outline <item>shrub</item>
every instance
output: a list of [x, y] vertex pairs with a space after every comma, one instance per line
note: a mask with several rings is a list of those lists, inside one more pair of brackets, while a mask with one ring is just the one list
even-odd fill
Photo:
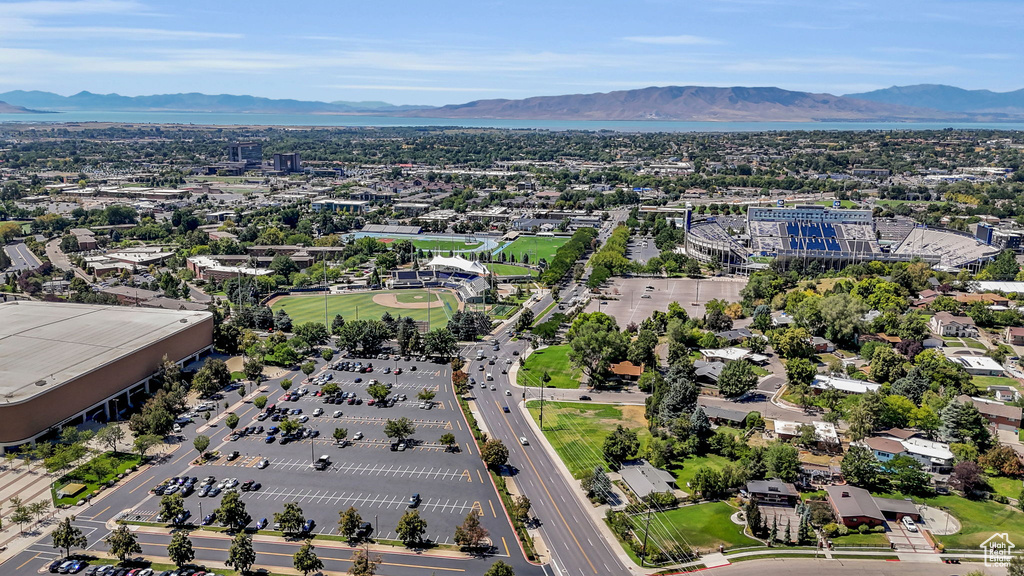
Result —
[[994, 495], [992, 499], [997, 502], [1003, 504], [1008, 504], [1009, 500], [1006, 496], [996, 494], [998, 495]]
[[849, 529], [846, 525], [840, 524], [838, 527], [837, 535], [840, 536], [845, 536], [849, 534]]
[[839, 532], [839, 525], [835, 523], [828, 523], [822, 527], [822, 531], [830, 538], [837, 536]]
[[866, 524], [862, 524], [857, 529], [860, 534], [867, 534], [870, 532], [871, 528]]

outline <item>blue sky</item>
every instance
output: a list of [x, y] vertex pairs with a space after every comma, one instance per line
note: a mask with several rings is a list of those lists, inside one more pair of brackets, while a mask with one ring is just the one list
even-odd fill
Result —
[[768, 86], [840, 94], [906, 84], [937, 83], [1002, 91], [1022, 88], [1024, 1], [870, 0], [470, 0], [466, 1], [236, 0], [0, 0], [0, 90], [35, 89], [70, 94], [81, 90], [132, 95], [195, 91], [316, 100], [382, 100], [399, 104], [447, 104], [485, 98], [519, 98], [536, 95], [600, 92], [657, 85]]

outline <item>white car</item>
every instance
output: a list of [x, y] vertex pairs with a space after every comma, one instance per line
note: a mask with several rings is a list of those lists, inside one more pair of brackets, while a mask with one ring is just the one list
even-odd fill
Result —
[[525, 436], [520, 436], [519, 439], [520, 444], [524, 446], [528, 446], [529, 445], [529, 441], [528, 440]]
[[353, 435], [353, 439], [355, 440], [359, 440], [363, 438], [363, 433], [361, 432], [357, 432]]
[[901, 522], [906, 530], [910, 532], [917, 532], [918, 530], [917, 526], [913, 519], [908, 516], [904, 516], [901, 520]]
[[505, 395], [508, 396], [512, 396], [512, 394], [510, 390], [505, 390]]
[[342, 416], [342, 411], [340, 410], [338, 410], [334, 412], [333, 415], [334, 418], [338, 418]]
[[320, 416], [323, 414], [323, 410], [320, 408], [316, 408], [313, 412], [312, 416]]

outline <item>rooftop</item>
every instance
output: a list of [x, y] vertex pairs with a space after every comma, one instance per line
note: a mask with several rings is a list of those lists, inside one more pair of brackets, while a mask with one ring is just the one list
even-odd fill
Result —
[[62, 303], [17, 301], [0, 303], [0, 393], [8, 402], [24, 400], [103, 366], [210, 318], [211, 313], [203, 311], [186, 311]]

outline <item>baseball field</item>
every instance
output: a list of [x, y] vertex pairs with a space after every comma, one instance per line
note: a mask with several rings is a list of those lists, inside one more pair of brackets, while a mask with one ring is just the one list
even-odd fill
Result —
[[[378, 319], [387, 311], [393, 316], [407, 316], [419, 321], [428, 321], [428, 307], [431, 328], [446, 327], [450, 315], [459, 309], [460, 304], [457, 299], [450, 291], [440, 290], [431, 290], [428, 298], [427, 290], [397, 290], [395, 291], [377, 291], [327, 296], [327, 317], [329, 321], [339, 314], [347, 320], [366, 319]], [[294, 325], [312, 321], [324, 322], [324, 296], [320, 295], [280, 296], [269, 303], [275, 313], [283, 308], [292, 319]]]

